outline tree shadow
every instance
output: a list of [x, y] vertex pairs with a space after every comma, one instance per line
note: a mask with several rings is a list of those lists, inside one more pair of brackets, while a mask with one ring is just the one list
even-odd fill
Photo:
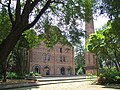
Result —
[[72, 81], [67, 80], [69, 81], [65, 81], [55, 82], [50, 82], [46, 83], [48, 82], [44, 83], [40, 83], [42, 84], [36, 83], [34, 83], [34, 85], [27, 86], [14, 88], [14, 89], [13, 88], [8, 90], [14, 90], [18, 89], [16, 90], [30, 90], [40, 88], [40, 86], [48, 85], [55, 84], [61, 84], [68, 83], [81, 82], [92, 81], [90, 80], [70, 80]]
[[120, 84], [110, 84], [106, 85], [102, 85], [105, 87], [102, 88], [112, 88], [116, 90], [120, 90]]

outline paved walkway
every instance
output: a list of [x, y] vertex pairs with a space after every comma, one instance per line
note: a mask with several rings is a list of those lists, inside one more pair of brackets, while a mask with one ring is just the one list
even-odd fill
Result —
[[21, 88], [9, 89], [12, 90], [120, 90], [120, 89], [108, 88], [104, 86], [100, 85], [89, 85], [93, 82], [85, 79], [82, 80], [73, 80], [59, 81], [55, 81], [41, 82], [37, 83], [39, 84], [39, 86], [27, 87]]
[[79, 77], [58, 77], [52, 78], [54, 77], [41, 78], [41, 81], [40, 78], [38, 80], [40, 81], [36, 83], [26, 83], [22, 84], [6, 85], [4, 87], [4, 85], [0, 87], [1, 90], [5, 89], [6, 88], [10, 90], [120, 90], [120, 89], [110, 88], [100, 85], [91, 85], [93, 79], [87, 79], [81, 76]]

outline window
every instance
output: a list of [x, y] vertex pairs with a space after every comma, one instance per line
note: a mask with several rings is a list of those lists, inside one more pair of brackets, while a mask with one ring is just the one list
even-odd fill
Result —
[[50, 54], [48, 54], [48, 61], [50, 61]]
[[62, 56], [60, 56], [60, 62], [62, 62]]
[[65, 57], [63, 57], [63, 62], [65, 62]]
[[60, 48], [60, 53], [62, 53], [62, 48]]
[[45, 53], [44, 58], [45, 61], [47, 56], [47, 55]]
[[60, 69], [61, 75], [65, 75], [65, 68], [63, 67]]

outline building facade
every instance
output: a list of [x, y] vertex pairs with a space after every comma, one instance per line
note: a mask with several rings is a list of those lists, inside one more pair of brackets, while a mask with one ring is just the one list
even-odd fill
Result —
[[64, 46], [60, 44], [53, 45], [55, 46], [51, 49], [46, 48], [44, 43], [41, 43], [38, 47], [34, 48], [33, 47], [30, 51], [29, 49], [29, 62], [30, 62], [28, 66], [29, 66], [29, 72], [34, 72], [39, 73], [43, 76], [55, 76], [70, 75], [75, 75], [75, 69], [74, 54], [74, 49], [73, 47], [69, 47], [65, 45]]

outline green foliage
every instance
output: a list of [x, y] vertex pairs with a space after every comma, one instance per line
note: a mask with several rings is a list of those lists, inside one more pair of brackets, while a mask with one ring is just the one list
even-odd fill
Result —
[[31, 48], [36, 46], [40, 43], [40, 39], [39, 38], [35, 32], [34, 30], [28, 30], [23, 33], [23, 34], [28, 43], [29, 47]]
[[7, 78], [10, 79], [16, 79], [17, 78], [17, 74], [13, 72], [8, 72], [7, 74]]
[[85, 10], [84, 8], [85, 14], [85, 19], [88, 23], [90, 19], [91, 21], [92, 16], [92, 12], [93, 0], [85, 0], [84, 3]]
[[120, 83], [120, 77], [119, 79], [120, 75], [120, 71], [119, 73], [115, 68], [116, 67], [113, 67], [110, 69], [106, 67], [105, 67], [101, 69], [100, 72], [100, 73], [98, 77], [97, 84], [116, 84]]
[[26, 68], [25, 65], [27, 58], [26, 57], [28, 48], [29, 50], [29, 45], [26, 39], [25, 40], [25, 36], [22, 35], [14, 48], [10, 54], [7, 61], [7, 69], [8, 67], [7, 71], [9, 72], [13, 71], [11, 72], [20, 73], [18, 74], [23, 73], [21, 74], [25, 73], [26, 69], [25, 71]]
[[101, 73], [114, 71], [117, 72], [116, 68], [114, 67], [115, 66], [111, 67], [111, 69], [107, 67], [104, 67], [99, 69], [100, 71], [99, 72]]
[[9, 33], [11, 29], [11, 23], [8, 15], [6, 14], [7, 12], [6, 8], [2, 8], [2, 10], [0, 12], [0, 45], [5, 38], [6, 38]]
[[24, 75], [21, 75], [14, 72], [7, 72], [7, 79], [24, 79]]
[[83, 72], [83, 68], [80, 67], [77, 71], [76, 69], [76, 75], [81, 75], [86, 73]]
[[32, 76], [41, 76], [41, 74], [33, 72], [31, 72], [27, 75]]
[[71, 45], [67, 39], [68, 38], [64, 35], [62, 35], [62, 31], [56, 26], [50, 25], [48, 21], [47, 20], [44, 24], [44, 33], [39, 35], [38, 38], [39, 36], [40, 41], [44, 42], [46, 45], [46, 47], [51, 48], [55, 45], [55, 44], [60, 43], [64, 45], [67, 44], [65, 45], [71, 46]]
[[97, 33], [99, 34], [91, 34], [88, 41], [87, 48], [88, 50], [92, 52], [95, 52], [100, 51], [98, 50], [104, 47], [104, 39], [105, 37], [101, 34]]
[[102, 0], [101, 4], [98, 0], [95, 0], [98, 2], [96, 6], [98, 6], [96, 7], [100, 9], [100, 14], [108, 13], [107, 14], [107, 16], [111, 19], [118, 18], [120, 13], [119, 11], [120, 9], [120, 1], [118, 0], [112, 0], [114, 1], [108, 0]]
[[77, 46], [76, 44], [75, 53], [76, 53], [75, 60], [75, 72], [77, 75], [81, 74], [85, 74], [85, 67], [84, 69], [85, 65], [84, 54], [84, 46], [83, 48], [82, 44], [78, 44]]

